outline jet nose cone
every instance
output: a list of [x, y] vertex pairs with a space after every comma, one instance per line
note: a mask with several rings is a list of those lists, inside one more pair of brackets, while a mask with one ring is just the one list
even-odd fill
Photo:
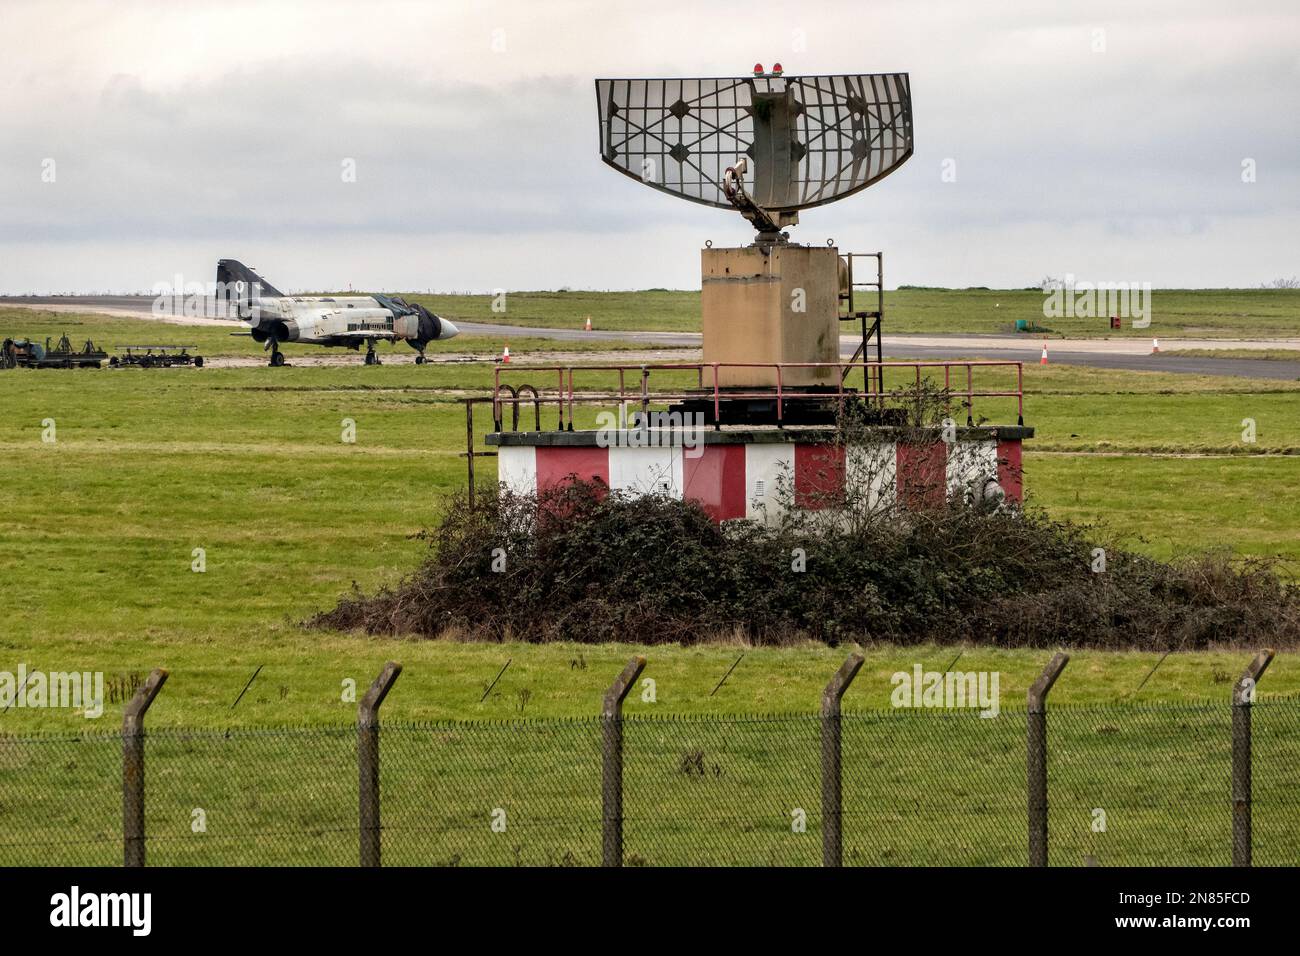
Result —
[[460, 330], [449, 320], [445, 318], [440, 318], [441, 327], [439, 337], [440, 340], [450, 339], [459, 334]]

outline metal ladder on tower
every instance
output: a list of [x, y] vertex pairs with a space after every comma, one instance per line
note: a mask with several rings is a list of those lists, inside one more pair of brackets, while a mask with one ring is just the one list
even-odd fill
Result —
[[[843, 257], [847, 271], [846, 281], [839, 292], [838, 298], [840, 322], [861, 320], [862, 339], [849, 362], [849, 366], [843, 370], [841, 382], [846, 381], [854, 363], [867, 360], [868, 351], [874, 342], [875, 358], [876, 363], [883, 362], [883, 347], [881, 332], [884, 308], [883, 275], [883, 252], [869, 253], [848, 253]], [[879, 404], [883, 407], [884, 399], [884, 375], [882, 366], [874, 368], [874, 382], [869, 382], [868, 376], [864, 375], [864, 386], [868, 392], [873, 392]], [[876, 277], [874, 281], [866, 280], [858, 281], [855, 277], [854, 260], [859, 259], [874, 258], [876, 262]], [[856, 310], [855, 305], [855, 292], [859, 289], [874, 289], [877, 295], [876, 310]]]

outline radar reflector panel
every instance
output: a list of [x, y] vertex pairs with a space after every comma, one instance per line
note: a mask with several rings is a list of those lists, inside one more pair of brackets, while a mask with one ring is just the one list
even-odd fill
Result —
[[597, 79], [602, 160], [621, 172], [659, 190], [700, 203], [726, 209], [743, 208], [726, 185], [729, 170], [753, 170], [753, 182], [739, 193], [782, 225], [797, 222], [797, 211], [841, 199], [878, 181], [906, 161], [914, 149], [909, 81], [907, 73], [811, 76], [756, 75], [751, 77], [678, 79]]

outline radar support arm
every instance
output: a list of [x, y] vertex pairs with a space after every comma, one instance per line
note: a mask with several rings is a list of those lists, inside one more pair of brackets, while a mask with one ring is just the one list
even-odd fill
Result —
[[744, 176], [748, 169], [748, 158], [743, 158], [738, 162], [724, 171], [722, 187], [725, 198], [758, 230], [760, 241], [773, 242], [781, 240], [781, 230], [783, 226], [797, 224], [797, 214], [792, 215], [788, 213], [775, 215], [754, 201], [744, 187]]

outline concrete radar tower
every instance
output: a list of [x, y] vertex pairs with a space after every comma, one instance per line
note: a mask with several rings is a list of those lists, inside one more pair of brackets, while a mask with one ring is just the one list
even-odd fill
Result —
[[[740, 212], [757, 230], [753, 245], [702, 250], [703, 361], [725, 363], [723, 387], [775, 386], [774, 369], [738, 368], [734, 364], [812, 364], [786, 370], [783, 385], [817, 391], [836, 385], [840, 321], [863, 317], [863, 358], [872, 332], [879, 347], [879, 312], [861, 313], [853, 311], [852, 257], [841, 257], [835, 246], [793, 244], [786, 229], [799, 223], [799, 211], [837, 201], [869, 187], [902, 165], [913, 153], [913, 127], [908, 74], [902, 73], [786, 77], [778, 64], [770, 73], [756, 65], [752, 76], [684, 79], [597, 79], [601, 155], [606, 164], [654, 189], [698, 203]], [[878, 320], [869, 330], [866, 318]]]

